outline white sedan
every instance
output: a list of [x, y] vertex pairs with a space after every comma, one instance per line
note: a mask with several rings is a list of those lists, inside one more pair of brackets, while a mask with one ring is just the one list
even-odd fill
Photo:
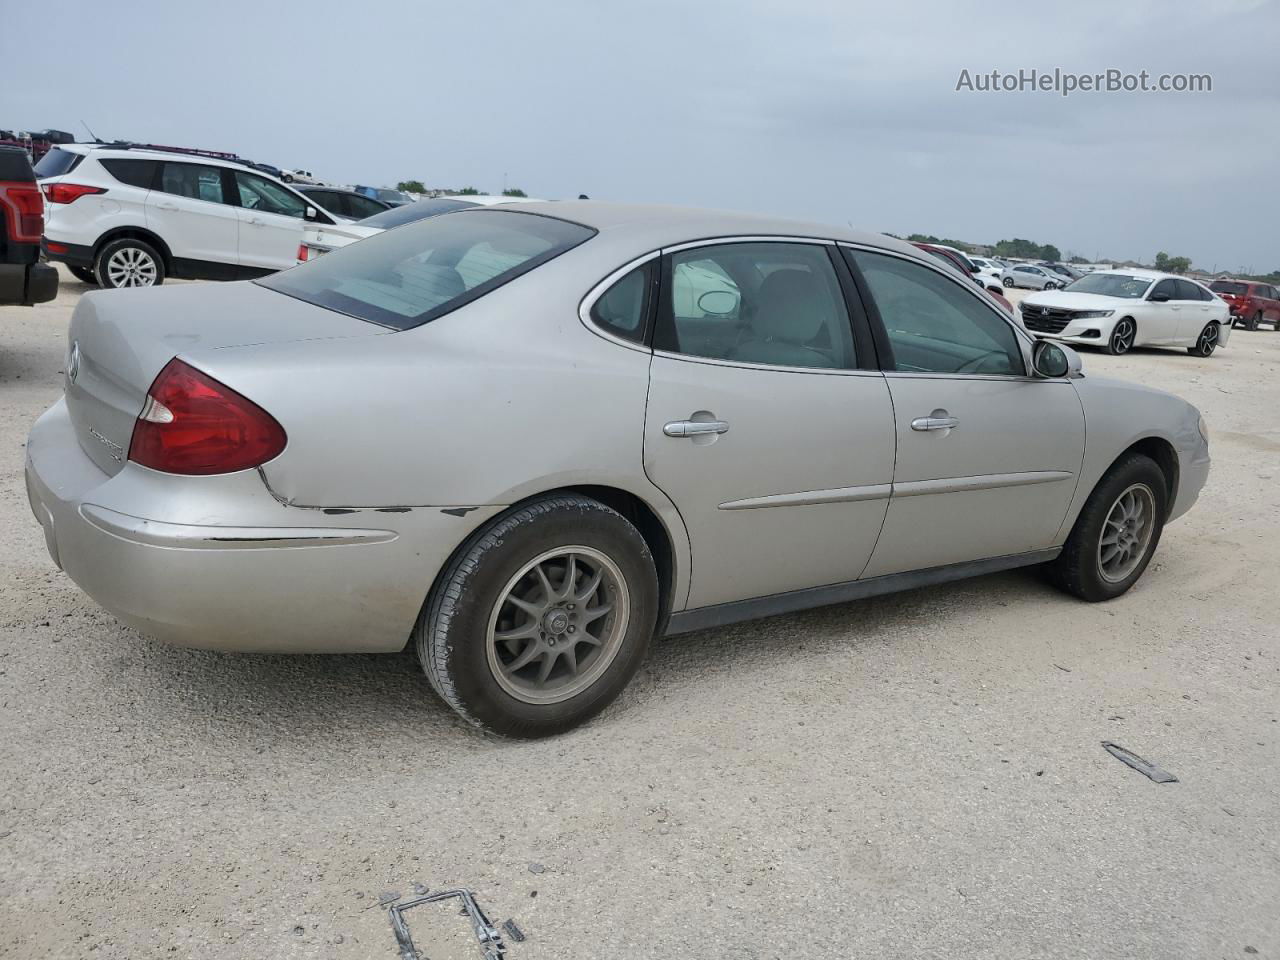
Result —
[[469, 194], [465, 195], [430, 198], [392, 208], [353, 223], [346, 222], [335, 225], [312, 223], [306, 225], [297, 258], [300, 263], [315, 259], [325, 253], [400, 225], [455, 211], [477, 206], [486, 206], [517, 202], [535, 202], [533, 198], [498, 195]]
[[1184, 346], [1193, 355], [1207, 357], [1228, 340], [1231, 328], [1228, 305], [1205, 287], [1189, 279], [1147, 270], [1121, 270], [1090, 273], [1061, 290], [1051, 290], [1029, 296], [1019, 307], [1025, 328], [1038, 337], [1078, 344], [1102, 346], [1109, 354], [1122, 355], [1136, 346]]
[[1045, 267], [1029, 264], [1017, 264], [1002, 270], [1001, 281], [1005, 288], [1019, 287], [1037, 290], [1054, 289], [1065, 285], [1070, 281]]

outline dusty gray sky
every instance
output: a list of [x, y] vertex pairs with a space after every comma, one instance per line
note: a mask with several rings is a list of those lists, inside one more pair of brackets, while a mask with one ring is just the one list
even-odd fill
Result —
[[[532, 195], [683, 203], [792, 215], [900, 233], [917, 231], [982, 242], [1017, 236], [1057, 244], [1066, 253], [1152, 259], [1158, 249], [1193, 257], [1199, 267], [1280, 269], [1280, 4], [1275, 0], [1035, 4], [931, 2], [642, 2], [441, 3], [401, 0], [58, 3], [0, 0], [0, 127], [61, 128], [83, 136], [82, 118], [99, 136], [225, 149], [341, 182], [391, 183], [412, 176], [432, 186], [522, 187]], [[956, 93], [959, 74], [1057, 68], [1078, 73], [1106, 70], [1212, 74], [1212, 93]]]

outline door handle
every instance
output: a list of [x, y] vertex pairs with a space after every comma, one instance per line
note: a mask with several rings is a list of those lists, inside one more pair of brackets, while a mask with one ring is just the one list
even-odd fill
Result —
[[260, 219], [256, 217], [253, 217], [248, 220], [249, 225], [262, 226], [264, 222]]
[[928, 431], [947, 430], [957, 427], [959, 422], [957, 418], [949, 416], [932, 416], [913, 419], [911, 423], [912, 430], [923, 432]]
[[171, 212], [177, 211], [178, 209], [177, 205], [172, 203], [161, 203], [157, 205], [160, 210]]
[[729, 423], [719, 420], [705, 421], [695, 421], [687, 420], [669, 422], [664, 425], [663, 431], [666, 436], [677, 438], [683, 438], [710, 435], [718, 435], [726, 433], [729, 429]]

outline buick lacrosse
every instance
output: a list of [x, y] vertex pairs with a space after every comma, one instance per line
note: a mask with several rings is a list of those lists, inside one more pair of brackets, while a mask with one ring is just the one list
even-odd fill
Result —
[[904, 241], [827, 226], [674, 208], [566, 202], [469, 209], [402, 226], [261, 281], [87, 293], [71, 319], [64, 396], [33, 425], [26, 467], [28, 493], [54, 561], [96, 601], [145, 634], [173, 643], [226, 650], [306, 652], [397, 651], [413, 643], [433, 689], [466, 719], [490, 731], [529, 738], [563, 731], [601, 711], [635, 674], [651, 638], [1038, 563], [1060, 587], [1091, 602], [1120, 596], [1143, 574], [1166, 524], [1191, 508], [1210, 469], [1206, 429], [1195, 407], [1140, 385], [1084, 377], [1070, 347], [1031, 338], [980, 288]]

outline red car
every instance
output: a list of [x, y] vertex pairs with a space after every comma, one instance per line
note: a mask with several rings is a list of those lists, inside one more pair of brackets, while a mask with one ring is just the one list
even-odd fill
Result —
[[1261, 322], [1273, 323], [1273, 328], [1280, 331], [1280, 293], [1275, 286], [1253, 281], [1233, 280], [1216, 280], [1209, 285], [1209, 289], [1229, 304], [1232, 325], [1242, 325], [1251, 330], [1256, 330]]
[[988, 282], [979, 274], [978, 269], [965, 255], [954, 249], [921, 242], [913, 242], [914, 246], [927, 252], [958, 270], [988, 292], [992, 297], [999, 301], [1010, 315], [1014, 314], [1012, 303], [1004, 295], [999, 283], [993, 280]]

